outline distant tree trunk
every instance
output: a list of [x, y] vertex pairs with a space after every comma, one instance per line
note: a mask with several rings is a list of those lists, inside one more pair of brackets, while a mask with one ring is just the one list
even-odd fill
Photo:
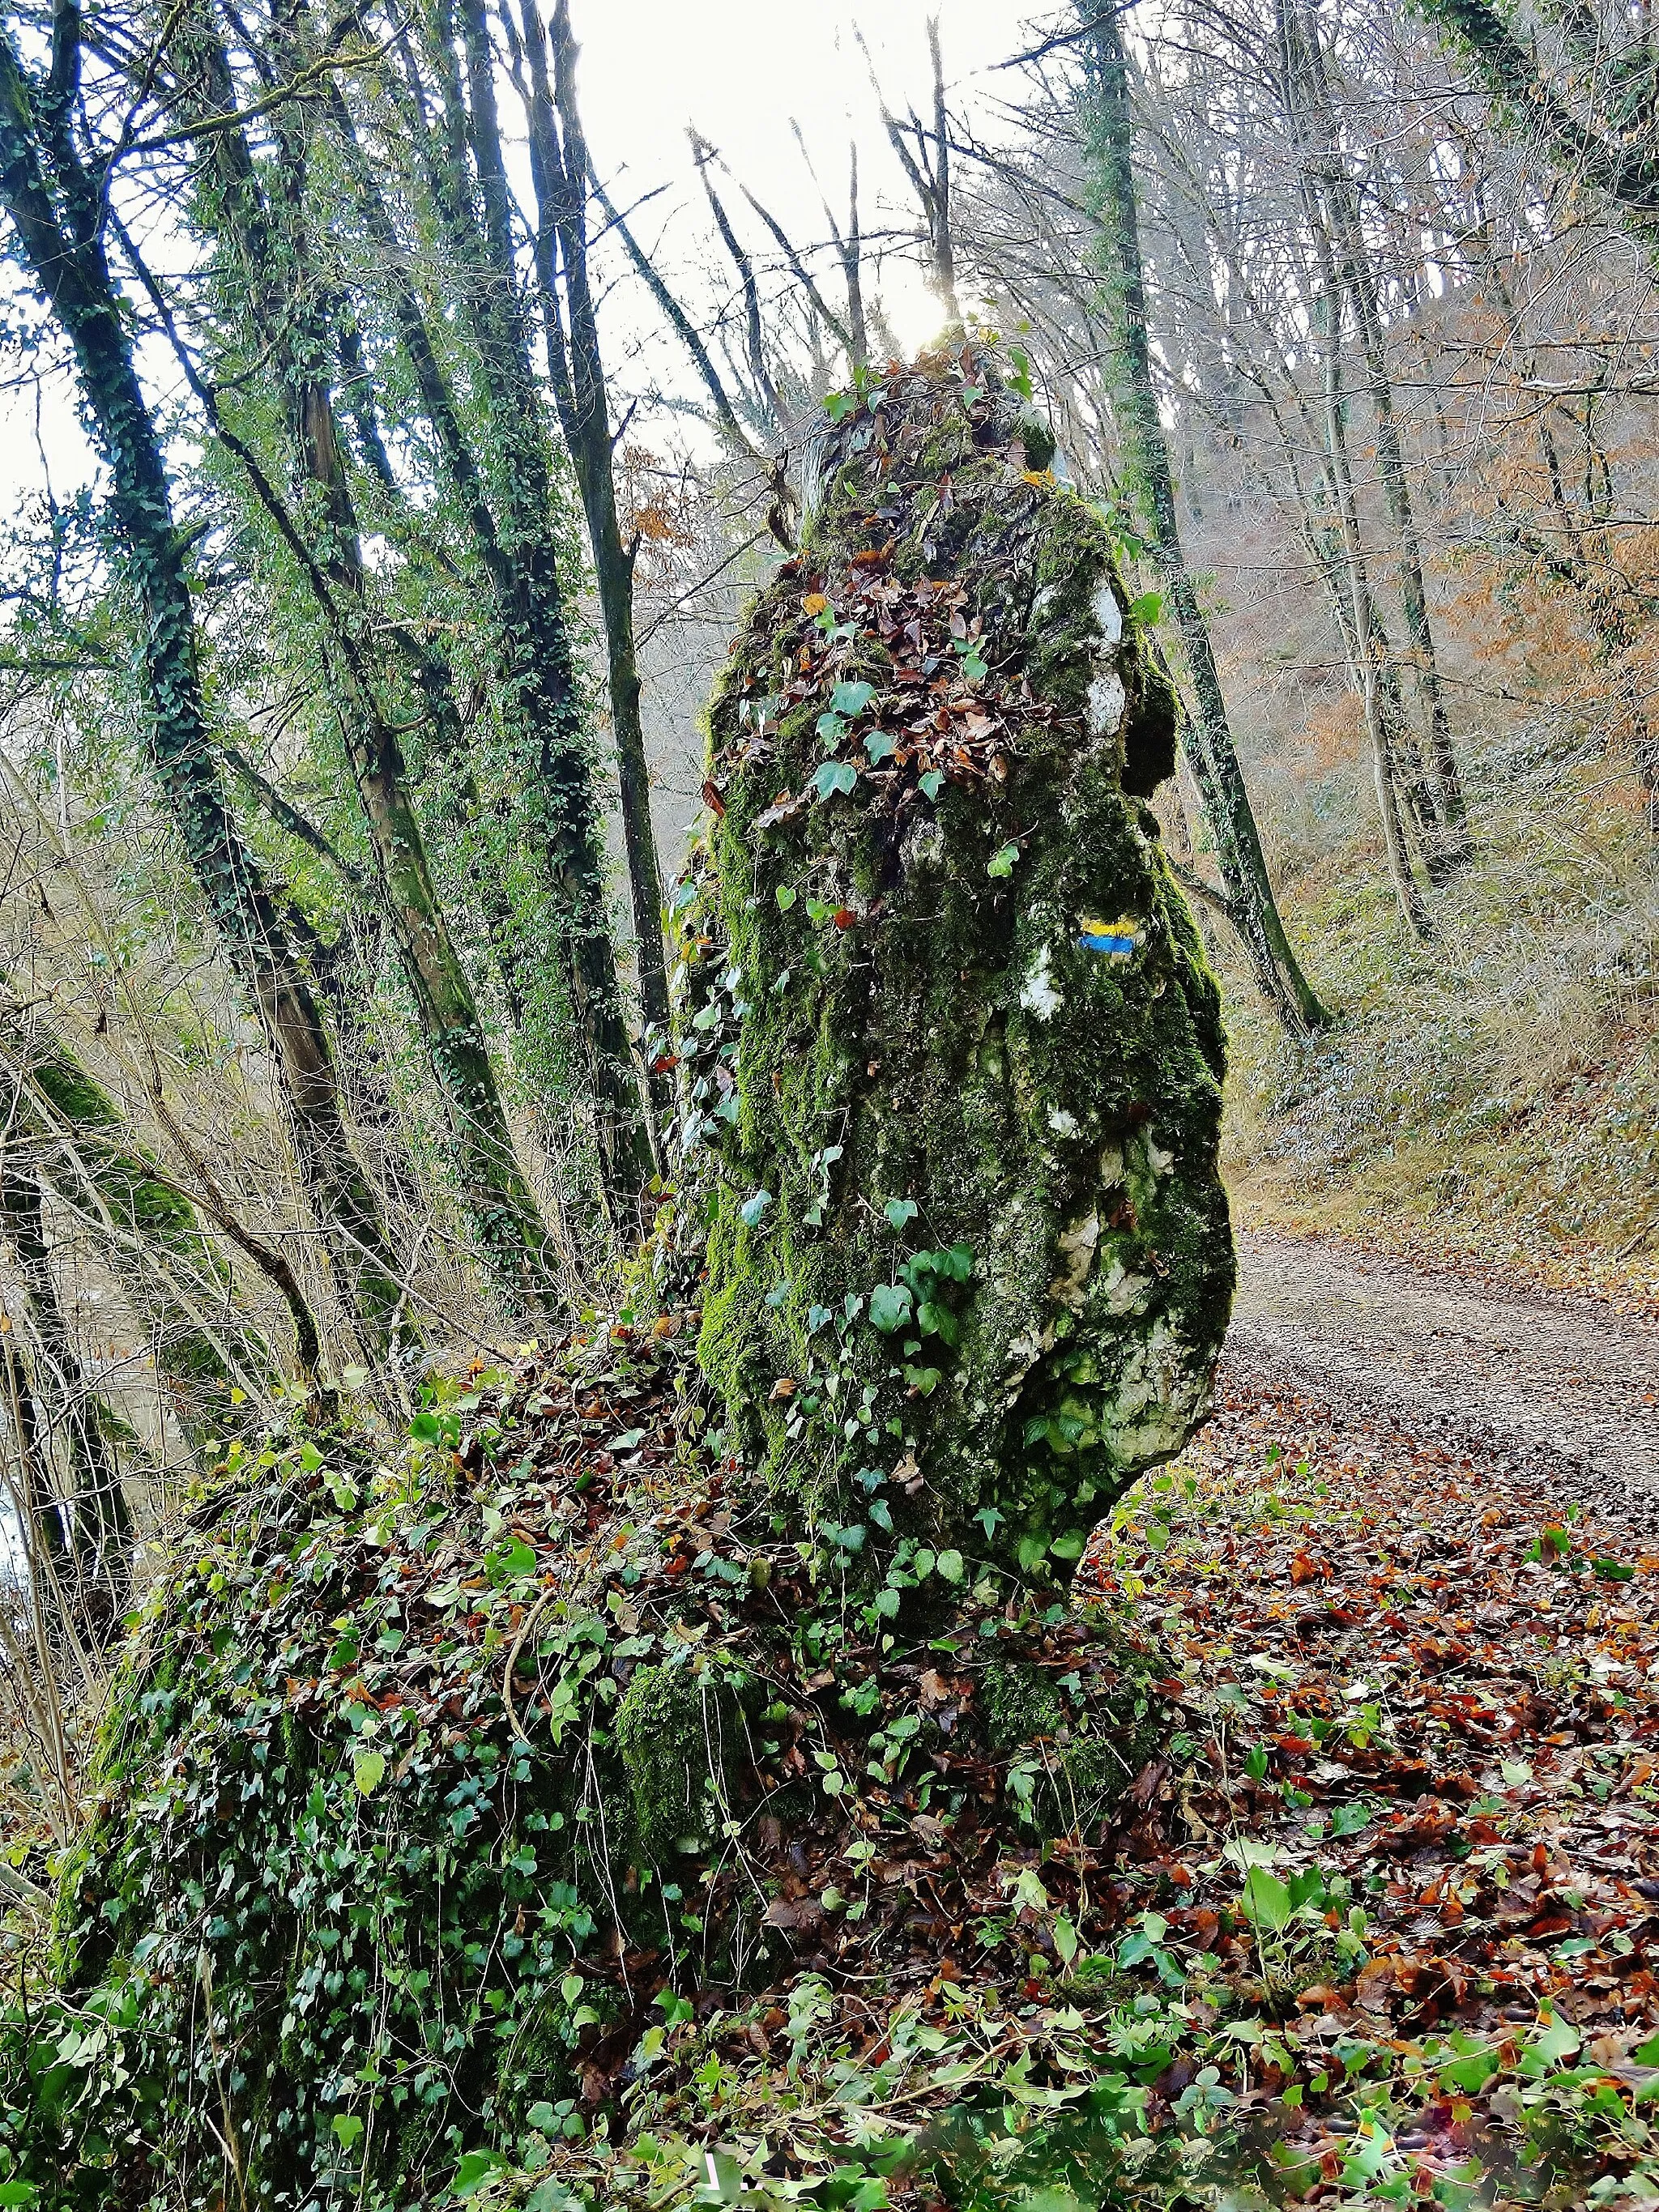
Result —
[[1127, 66], [1115, 16], [1098, 15], [1085, 5], [1093, 84], [1089, 148], [1093, 200], [1115, 321], [1116, 398], [1143, 504], [1147, 511], [1153, 556], [1179, 625], [1198, 710], [1189, 731], [1188, 753], [1207, 816], [1231, 907], [1258, 983], [1289, 1030], [1297, 1035], [1322, 1027], [1331, 1018], [1302, 970], [1278, 908], [1228, 720], [1208, 629], [1184, 557], [1168, 451], [1152, 383], [1133, 170]]
[[1431, 880], [1440, 880], [1473, 855], [1467, 812], [1442, 687], [1426, 597], [1419, 541], [1396, 422], [1375, 273], [1364, 237], [1354, 186], [1341, 163], [1317, 22], [1291, 0], [1282, 14], [1287, 103], [1295, 104], [1304, 93], [1317, 141], [1310, 155], [1329, 205], [1344, 289], [1352, 303], [1361, 343], [1376, 434], [1378, 471], [1396, 539], [1399, 586], [1412, 651], [1412, 662], [1427, 726], [1438, 817], [1428, 824], [1427, 862]]
[[31, 276], [75, 348], [81, 389], [111, 477], [110, 507], [129, 580], [143, 613], [152, 772], [180, 838], [206, 907], [260, 1016], [290, 1116], [306, 1182], [349, 1302], [375, 1354], [389, 1352], [404, 1334], [404, 1295], [374, 1195], [345, 1136], [330, 1042], [313, 994], [299, 966], [264, 877], [231, 821], [213, 757], [198, 665], [194, 612], [159, 438], [135, 371], [131, 331], [100, 239], [100, 193], [70, 138], [73, 84], [35, 86], [25, 75], [9, 32], [0, 29], [0, 195]]
[[[556, 0], [550, 29], [554, 74], [550, 82], [545, 33], [533, 0], [522, 0], [520, 34], [529, 68], [526, 104], [531, 169], [538, 210], [535, 258], [550, 376], [586, 516], [605, 632], [623, 830], [635, 924], [641, 1005], [649, 1030], [665, 1042], [669, 1021], [660, 868], [652, 820], [635, 625], [635, 549], [623, 541], [617, 506], [612, 434], [605, 371], [587, 262], [589, 163], [575, 89], [576, 51], [565, 0]], [[652, 1078], [653, 1104], [659, 1116], [668, 1108], [668, 1092], [659, 1079]]]
[[1430, 938], [1431, 927], [1413, 875], [1401, 817], [1384, 688], [1385, 643], [1370, 591], [1346, 439], [1341, 370], [1343, 299], [1328, 234], [1310, 186], [1306, 194], [1310, 222], [1324, 279], [1323, 384], [1327, 458], [1341, 523], [1350, 599], [1350, 635], [1358, 654], [1365, 720], [1389, 868], [1404, 920], [1419, 943]]
[[114, 1635], [131, 1595], [131, 1515], [110, 1436], [117, 1424], [84, 1374], [59, 1306], [46, 1239], [40, 1187], [29, 1165], [17, 1158], [15, 1145], [0, 1167], [0, 1225], [13, 1248], [34, 1343], [33, 1395], [50, 1409], [52, 1427], [64, 1436], [71, 1489], [61, 1511], [67, 1542], [58, 1565], [88, 1634], [100, 1645]]

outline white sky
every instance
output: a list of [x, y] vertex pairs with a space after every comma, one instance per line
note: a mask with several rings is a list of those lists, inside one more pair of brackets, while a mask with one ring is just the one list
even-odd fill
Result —
[[[738, 182], [747, 183], [803, 244], [823, 235], [822, 215], [789, 125], [799, 119], [831, 204], [843, 215], [848, 138], [860, 143], [862, 216], [866, 231], [913, 218], [902, 176], [887, 143], [853, 26], [861, 27], [891, 107], [927, 112], [932, 93], [925, 25], [938, 11], [953, 107], [981, 109], [1012, 83], [991, 72], [1024, 44], [1023, 27], [1034, 16], [1052, 21], [1062, 11], [1034, 0], [571, 0], [574, 25], [581, 50], [580, 88], [592, 157], [620, 205], [630, 205], [659, 185], [667, 187], [638, 215], [638, 232], [671, 265], [699, 257], [708, 220], [686, 145], [686, 125], [693, 123], [734, 173], [719, 180], [722, 196], [756, 247], [769, 244], [740, 201]], [[9, 509], [40, 486], [33, 390], [0, 393], [0, 499]], [[59, 499], [91, 472], [70, 393], [52, 391], [43, 404], [43, 433]], [[918, 344], [937, 326], [938, 311], [917, 277], [896, 269], [884, 281], [884, 298], [903, 343]], [[605, 336], [614, 370], [626, 379], [625, 358], [647, 307], [635, 287], [609, 302]], [[709, 277], [723, 285], [726, 271], [710, 268]]]

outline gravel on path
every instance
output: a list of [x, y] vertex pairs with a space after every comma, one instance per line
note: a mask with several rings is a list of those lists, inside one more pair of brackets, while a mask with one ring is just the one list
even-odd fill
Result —
[[1240, 1231], [1238, 1294], [1219, 1380], [1224, 1393], [1292, 1391], [1320, 1401], [1338, 1416], [1392, 1425], [1476, 1457], [1498, 1457], [1528, 1474], [1584, 1478], [1645, 1521], [1659, 1510], [1659, 1322], [1616, 1311], [1591, 1298], [1428, 1270], [1325, 1240]]

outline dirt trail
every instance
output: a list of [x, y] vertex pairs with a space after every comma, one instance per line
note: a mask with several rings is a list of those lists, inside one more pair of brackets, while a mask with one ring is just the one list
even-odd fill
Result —
[[1419, 1439], [1436, 1440], [1475, 1458], [1504, 1460], [1528, 1474], [1576, 1476], [1594, 1484], [1602, 1502], [1635, 1506], [1644, 1521], [1659, 1510], [1659, 1322], [1620, 1314], [1590, 1298], [1477, 1283], [1332, 1243], [1250, 1231], [1239, 1232], [1240, 1287], [1220, 1380], [1229, 1392], [1290, 1390], [1322, 1402], [1338, 1418], [1393, 1424]]

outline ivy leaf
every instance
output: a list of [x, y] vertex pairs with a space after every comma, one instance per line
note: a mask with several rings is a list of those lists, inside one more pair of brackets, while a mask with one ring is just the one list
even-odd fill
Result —
[[1440, 2080], [1443, 2087], [1472, 2095], [1479, 2093], [1498, 2069], [1498, 2061], [1493, 2052], [1480, 2051], [1461, 2057], [1440, 2068]]
[[858, 772], [854, 763], [837, 761], [826, 761], [820, 765], [810, 781], [810, 785], [817, 798], [821, 800], [836, 793], [849, 793], [856, 787]]
[[780, 884], [775, 890], [775, 896], [779, 911], [787, 913], [797, 902], [799, 894], [792, 885]]
[[890, 734], [878, 730], [868, 732], [864, 740], [866, 753], [872, 764], [880, 764], [890, 757], [896, 749], [897, 739]]
[[876, 697], [875, 687], [865, 681], [842, 681], [835, 686], [831, 698], [831, 710], [837, 716], [852, 718], [864, 711]]
[[917, 1325], [924, 1334], [937, 1334], [946, 1346], [954, 1346], [958, 1340], [961, 1327], [957, 1316], [947, 1308], [933, 1300], [925, 1300], [916, 1312]]
[[838, 424], [858, 409], [861, 400], [856, 393], [832, 392], [825, 396], [824, 404], [825, 412], [831, 422]]
[[1131, 621], [1146, 624], [1155, 624], [1163, 617], [1163, 596], [1154, 590], [1142, 594], [1131, 603], [1128, 611]]
[[941, 1370], [934, 1366], [923, 1367], [907, 1364], [902, 1372], [907, 1383], [924, 1397], [930, 1396], [942, 1379]]
[[1055, 1951], [1063, 1966], [1069, 1966], [1077, 1954], [1079, 1942], [1076, 1929], [1069, 1917], [1062, 1914], [1056, 1917], [1053, 1924], [1052, 1933]]
[[364, 2121], [355, 2114], [336, 2114], [331, 2124], [332, 2133], [342, 2149], [349, 2152], [364, 2133]]
[[1293, 1909], [1288, 1887], [1264, 1866], [1252, 1866], [1249, 1870], [1240, 1903], [1241, 1911], [1255, 1925], [1279, 1933], [1288, 1924]]
[[477, 2149], [466, 2153], [461, 2157], [454, 2177], [450, 2185], [450, 2193], [458, 2197], [466, 2198], [475, 2195], [493, 2175], [506, 2166], [508, 2162], [502, 2154], [494, 2149]]
[[885, 1201], [883, 1211], [887, 1220], [896, 1233], [901, 1232], [909, 1221], [915, 1218], [919, 1209], [916, 1201], [909, 1199], [893, 1198]]
[[386, 1770], [386, 1761], [383, 1754], [375, 1750], [359, 1750], [353, 1759], [353, 1780], [359, 1792], [366, 1797], [373, 1794], [384, 1778]]
[[936, 1562], [936, 1571], [943, 1579], [954, 1585], [961, 1583], [964, 1577], [965, 1565], [962, 1553], [955, 1549], [948, 1549], [939, 1553]]
[[1028, 356], [1020, 349], [1012, 346], [1009, 349], [1009, 357], [1013, 370], [1008, 380], [1011, 387], [1023, 398], [1029, 402], [1033, 398], [1033, 386]]
[[921, 775], [919, 781], [919, 787], [923, 796], [931, 801], [936, 801], [942, 789], [945, 778], [942, 771], [932, 770]]
[[838, 712], [825, 712], [819, 716], [815, 726], [817, 733], [827, 747], [833, 749], [845, 734], [848, 724]]
[[870, 1301], [870, 1321], [878, 1332], [888, 1334], [895, 1334], [909, 1320], [912, 1310], [912, 1297], [908, 1288], [902, 1284], [881, 1284], [872, 1290]]
[[987, 876], [993, 878], [1006, 878], [1012, 876], [1014, 866], [1020, 856], [1018, 843], [1011, 842], [1000, 848], [987, 864]]
[[740, 1217], [746, 1226], [753, 1227], [757, 1224], [765, 1212], [774, 1203], [772, 1194], [763, 1188], [752, 1194], [739, 1208]]

